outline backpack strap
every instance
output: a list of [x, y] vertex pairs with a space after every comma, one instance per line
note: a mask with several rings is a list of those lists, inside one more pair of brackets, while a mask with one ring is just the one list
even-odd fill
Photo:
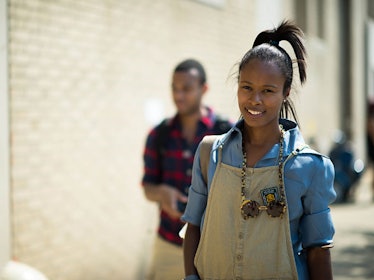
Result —
[[218, 135], [209, 135], [204, 137], [201, 143], [200, 152], [200, 160], [201, 172], [205, 183], [207, 186], [207, 177], [208, 167], [210, 160], [210, 152], [211, 152], [214, 141], [217, 139]]
[[223, 118], [219, 115], [217, 115], [216, 118], [214, 125], [213, 130], [215, 134], [223, 134], [225, 133], [231, 129], [233, 125], [230, 121]]
[[164, 152], [164, 146], [167, 140], [169, 131], [168, 123], [168, 119], [165, 119], [155, 128], [156, 132], [156, 140], [155, 138], [156, 144], [156, 152], [159, 158], [160, 158], [163, 156]]

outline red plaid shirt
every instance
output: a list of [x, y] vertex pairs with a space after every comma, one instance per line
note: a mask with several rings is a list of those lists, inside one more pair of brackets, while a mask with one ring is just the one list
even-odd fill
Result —
[[[170, 185], [187, 195], [191, 180], [192, 168], [194, 155], [199, 143], [205, 135], [214, 134], [221, 134], [225, 132], [219, 127], [215, 126], [216, 119], [217, 117], [210, 108], [207, 108], [209, 112], [207, 116], [202, 117], [199, 121], [197, 130], [191, 145], [182, 137], [182, 128], [177, 115], [172, 118], [167, 120], [166, 124], [167, 128], [166, 130], [167, 136], [163, 144], [163, 151], [161, 156], [158, 152], [157, 143], [158, 131], [157, 127], [153, 128], [148, 135], [143, 156], [144, 162], [144, 175], [142, 180], [142, 184], [148, 183], [153, 184], [157, 184], [164, 183]], [[159, 235], [170, 242], [178, 245], [182, 245], [182, 240], [178, 234], [184, 224], [178, 219], [176, 220], [171, 218], [163, 211], [161, 211], [160, 224], [158, 230]], [[232, 124], [228, 123], [226, 127]], [[185, 209], [179, 209], [182, 211]]]

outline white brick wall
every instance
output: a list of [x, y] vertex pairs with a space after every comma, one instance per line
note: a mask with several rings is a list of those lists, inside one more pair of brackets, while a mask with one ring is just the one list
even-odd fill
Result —
[[169, 87], [171, 71], [177, 62], [188, 57], [196, 57], [205, 64], [211, 86], [207, 101], [224, 114], [237, 117], [235, 94], [230, 83], [226, 84], [226, 79], [232, 66], [242, 55], [252, 42], [250, 37], [252, 12], [251, 1], [226, 1], [224, 9], [216, 9], [190, 0], [138, 1], [30, 0], [9, 0], [10, 54], [11, 165], [13, 254], [15, 258], [39, 269], [53, 280], [114, 279], [143, 279], [148, 262], [157, 219], [157, 207], [145, 200], [139, 183], [141, 179], [143, 144], [150, 125], [144, 118], [144, 105], [152, 96], [165, 104], [165, 114], [173, 114]]
[[7, 17], [7, 6], [5, 0], [0, 0], [0, 249], [0, 271], [9, 259], [11, 254], [10, 225], [10, 177], [9, 173], [10, 169], [9, 157], [10, 153], [9, 132], [9, 121], [8, 76], [7, 47], [8, 26]]

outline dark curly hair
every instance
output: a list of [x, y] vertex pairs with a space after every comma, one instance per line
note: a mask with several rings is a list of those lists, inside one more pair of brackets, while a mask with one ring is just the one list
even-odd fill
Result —
[[187, 72], [191, 70], [192, 69], [196, 69], [198, 73], [201, 85], [205, 84], [207, 80], [206, 72], [205, 72], [204, 68], [201, 63], [194, 59], [187, 59], [181, 62], [175, 67], [174, 72]]

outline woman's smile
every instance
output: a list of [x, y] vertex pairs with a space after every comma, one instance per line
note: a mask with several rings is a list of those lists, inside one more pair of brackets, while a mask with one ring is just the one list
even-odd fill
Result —
[[261, 111], [252, 109], [246, 108], [247, 112], [251, 115], [254, 116], [259, 116], [265, 113], [265, 111]]

